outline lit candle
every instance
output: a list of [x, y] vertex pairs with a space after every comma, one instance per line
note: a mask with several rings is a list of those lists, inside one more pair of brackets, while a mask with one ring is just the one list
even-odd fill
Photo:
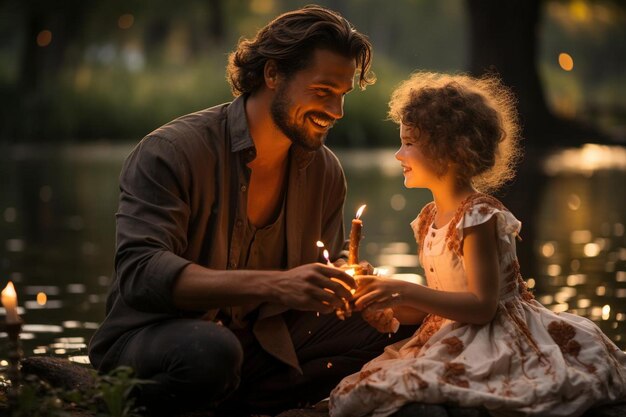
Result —
[[329, 257], [329, 253], [328, 250], [324, 249], [323, 251], [323, 255], [327, 262], [328, 267], [329, 266], [332, 266], [332, 262], [331, 264]]
[[359, 219], [364, 210], [367, 205], [363, 205], [357, 211], [355, 219], [352, 220], [352, 224], [351, 228], [349, 246], [349, 252], [348, 265], [357, 265], [359, 261], [359, 244], [361, 239], [362, 225], [362, 221]]
[[6, 287], [1, 293], [1, 302], [4, 307], [6, 311], [6, 320], [8, 324], [12, 324], [19, 323], [20, 320], [17, 311], [17, 297], [15, 289], [12, 282], [10, 280]]

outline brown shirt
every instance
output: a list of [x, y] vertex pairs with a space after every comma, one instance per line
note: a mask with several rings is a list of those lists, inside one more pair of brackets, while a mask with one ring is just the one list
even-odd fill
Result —
[[[116, 365], [118, 355], [128, 337], [135, 331], [152, 323], [177, 317], [206, 317], [207, 312], [180, 311], [173, 305], [171, 289], [174, 281], [182, 269], [192, 262], [213, 269], [239, 269], [246, 216], [246, 193], [249, 186], [250, 171], [246, 164], [255, 158], [256, 152], [250, 136], [244, 109], [244, 96], [231, 102], [181, 117], [161, 127], [144, 138], [126, 159], [120, 177], [120, 195], [116, 231], [115, 281], [107, 300], [106, 317], [91, 341], [89, 354], [92, 363], [99, 369], [105, 370]], [[312, 152], [293, 145], [289, 153], [288, 190], [285, 205], [286, 267], [291, 268], [310, 262], [324, 261], [315, 243], [322, 239], [334, 259], [339, 257], [344, 243], [343, 206], [346, 192], [345, 176], [335, 155], [326, 146]], [[253, 331], [264, 348], [279, 359], [297, 368], [297, 359], [286, 328], [280, 314], [287, 309], [283, 306], [264, 303], [259, 307], [258, 318], [253, 325]], [[217, 309], [207, 315], [215, 318]]]

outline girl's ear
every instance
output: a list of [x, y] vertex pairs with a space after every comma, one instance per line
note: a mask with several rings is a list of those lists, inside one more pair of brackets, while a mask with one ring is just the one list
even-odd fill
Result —
[[264, 69], [264, 76], [265, 84], [270, 90], [274, 90], [276, 87], [278, 79], [278, 71], [276, 61], [270, 58], [265, 64]]

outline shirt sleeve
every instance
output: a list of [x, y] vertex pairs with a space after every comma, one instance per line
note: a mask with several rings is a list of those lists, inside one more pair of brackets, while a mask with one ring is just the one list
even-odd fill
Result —
[[117, 243], [115, 262], [120, 295], [126, 304], [138, 310], [149, 312], [172, 313], [177, 311], [172, 302], [172, 286], [180, 271], [191, 262], [181, 257], [187, 246], [187, 227], [190, 214], [188, 188], [186, 184], [189, 177], [178, 151], [172, 142], [160, 137], [152, 136], [144, 139], [133, 151], [125, 162], [120, 177], [120, 201], [116, 217], [117, 227], [116, 239]]

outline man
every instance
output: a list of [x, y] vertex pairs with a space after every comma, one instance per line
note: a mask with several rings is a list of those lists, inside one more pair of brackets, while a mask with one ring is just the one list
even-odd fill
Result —
[[107, 317], [91, 341], [90, 360], [102, 372], [119, 365], [131, 365], [140, 377], [157, 382], [143, 386], [139, 398], [155, 414], [206, 405], [220, 408], [224, 415], [252, 412], [272, 412], [324, 398], [342, 377], [357, 370], [395, 339], [375, 331], [357, 315], [341, 322], [331, 313], [352, 298], [349, 288], [355, 288], [354, 278], [323, 262], [315, 242], [324, 241], [333, 259], [339, 259], [344, 242], [343, 205], [346, 192], [345, 179], [337, 158], [323, 144], [330, 127], [343, 116], [344, 96], [352, 90], [357, 69], [360, 88], [374, 82], [370, 77], [371, 47], [367, 39], [336, 13], [315, 5], [281, 15], [258, 32], [254, 39], [241, 41], [229, 58], [228, 75], [236, 100], [171, 121], [144, 138], [126, 160], [120, 178], [121, 193], [117, 221], [116, 279], [107, 303]]

